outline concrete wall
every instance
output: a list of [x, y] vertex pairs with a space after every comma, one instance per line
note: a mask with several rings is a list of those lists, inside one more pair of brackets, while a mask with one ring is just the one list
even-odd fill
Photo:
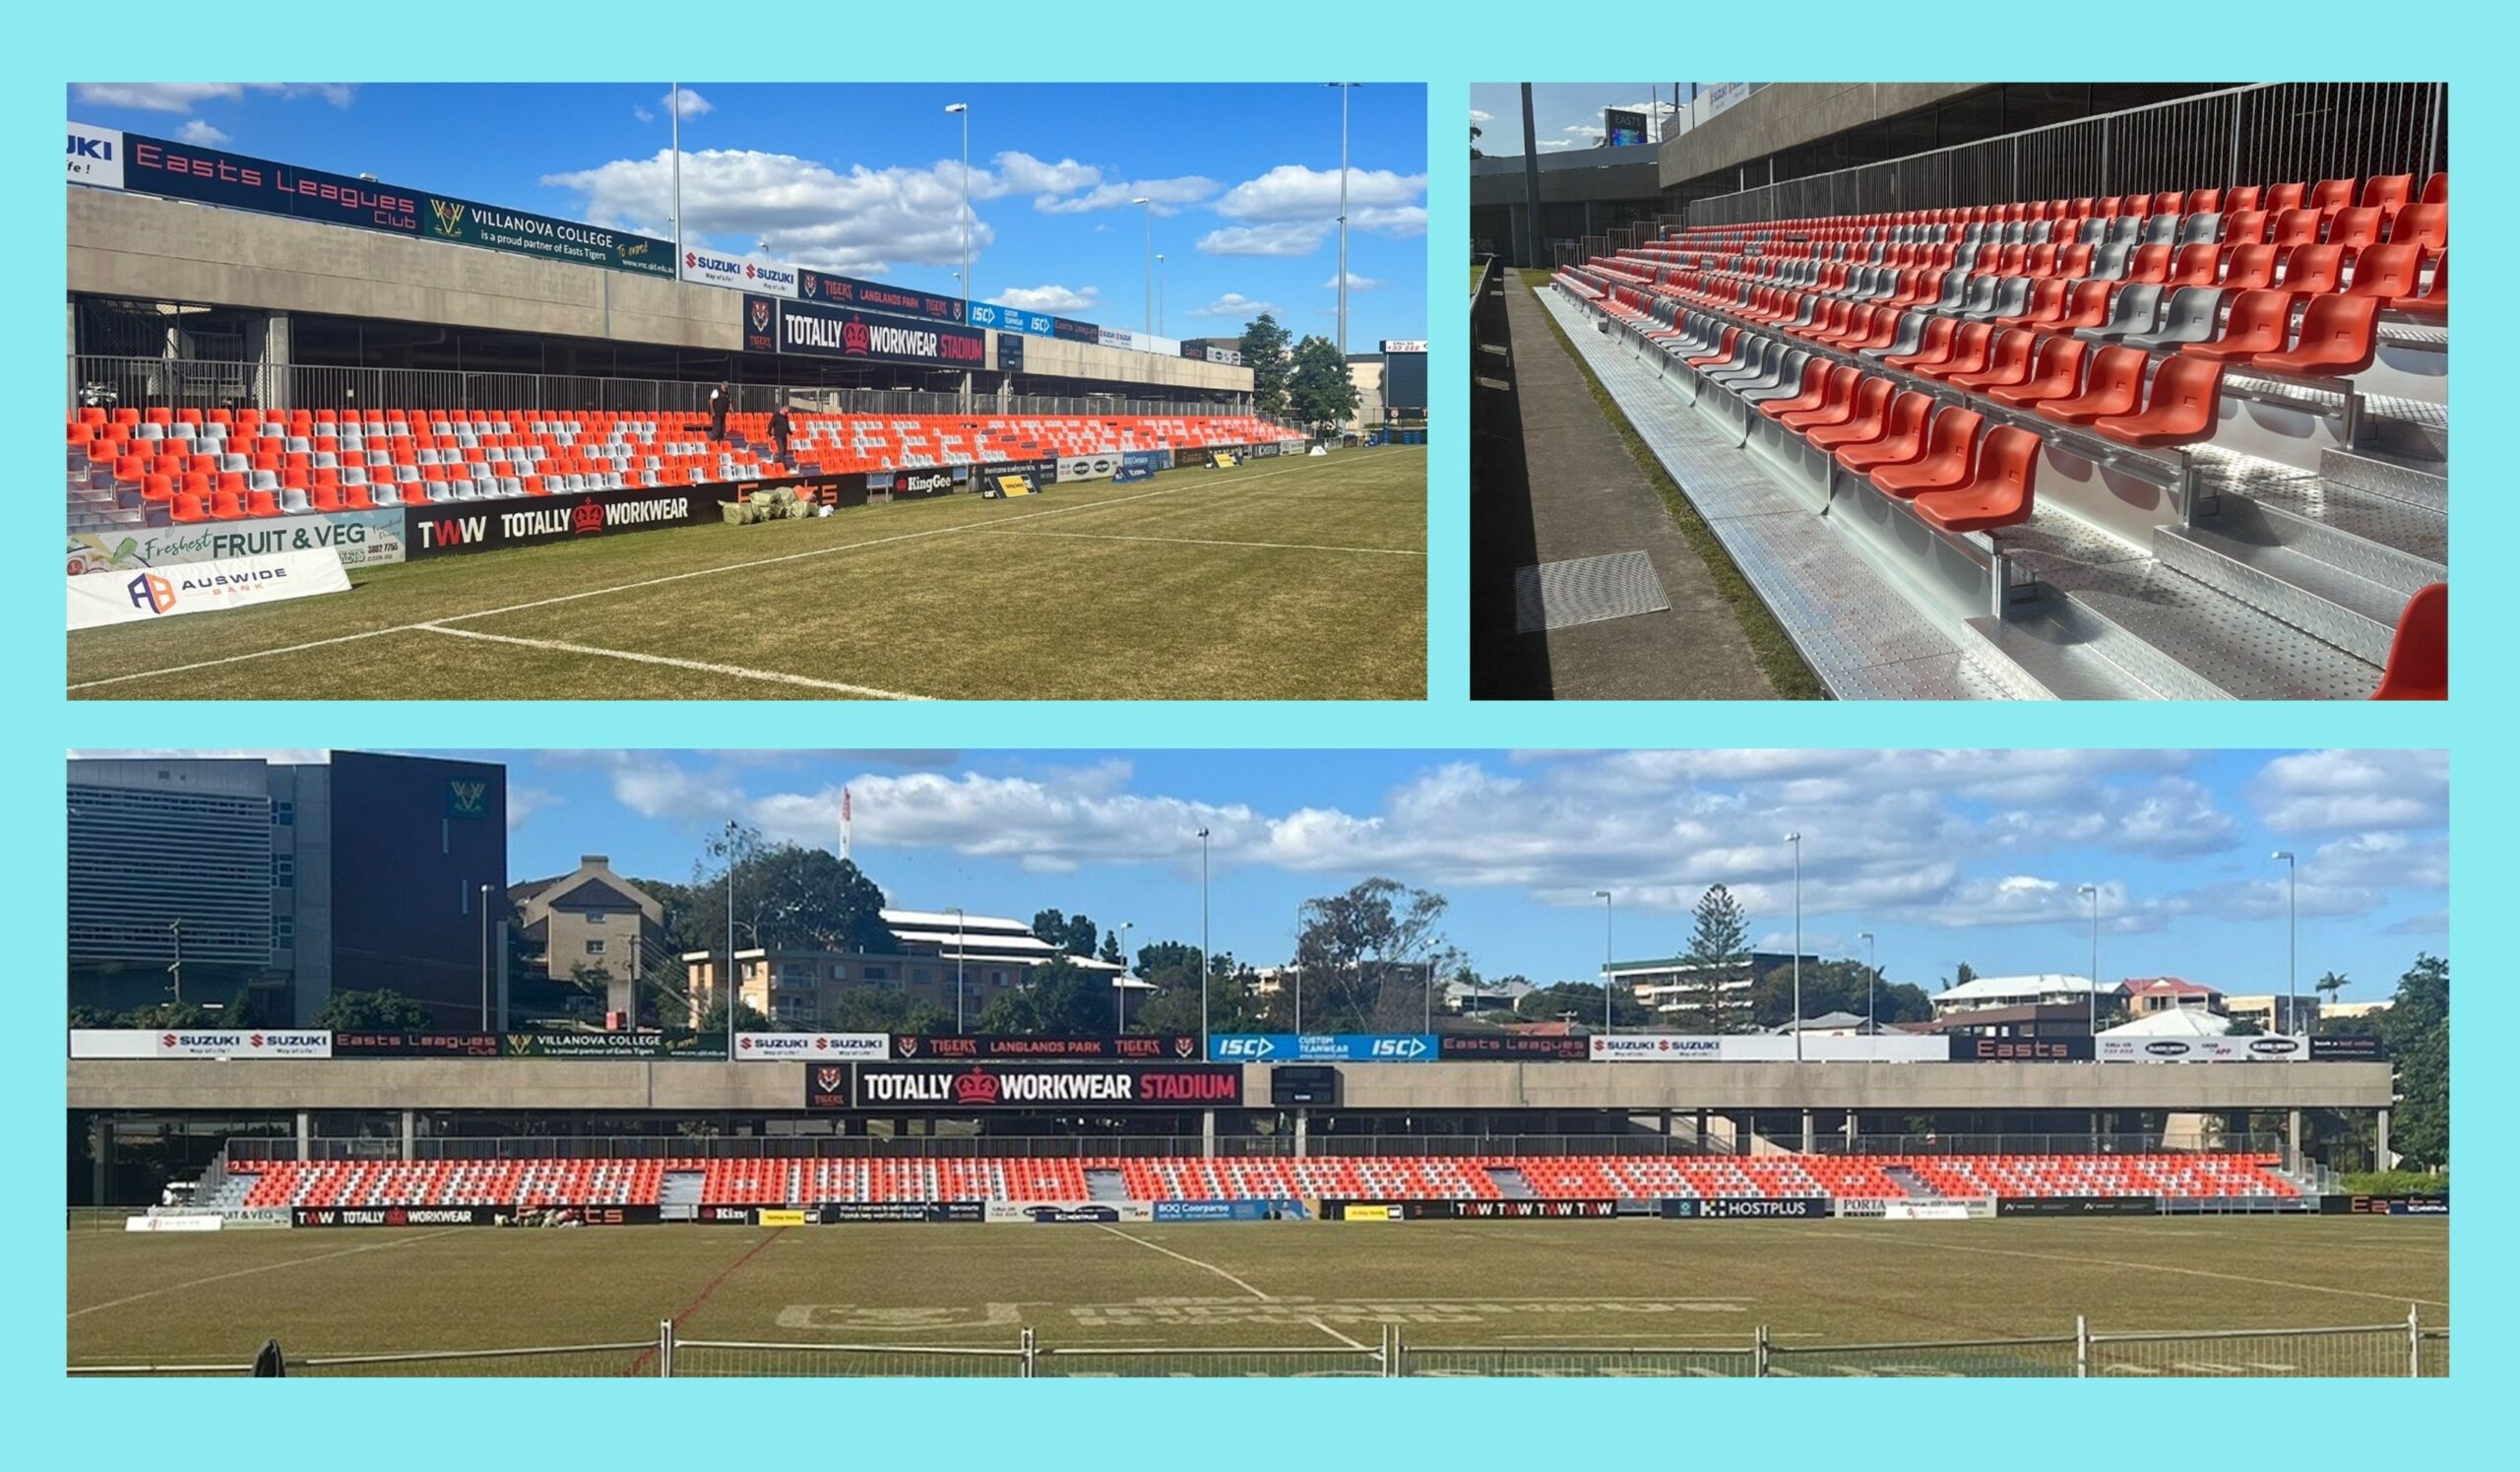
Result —
[[[1713, 171], [1764, 160], [1767, 156], [1984, 88], [1985, 83], [1779, 83], [1769, 85], [1711, 120], [1663, 144], [1660, 156], [1660, 183], [1667, 189]], [[1750, 186], [1768, 183], [1763, 170], [1754, 170]]]
[[[742, 292], [585, 266], [107, 190], [69, 188], [67, 289], [77, 292], [382, 319], [731, 352], [741, 350]], [[1249, 369], [1043, 338], [1025, 343], [1026, 373], [1129, 382], [1157, 397], [1171, 389], [1249, 392]], [[989, 366], [995, 367], [995, 333], [989, 334]]]
[[[1483, 1063], [1342, 1064], [1347, 1110], [1459, 1110], [1858, 1109], [1883, 1111], [2379, 1109], [2392, 1103], [2391, 1066], [2385, 1063], [2201, 1064], [1941, 1063], [1896, 1064], [1627, 1064]], [[69, 1062], [68, 1104], [71, 1109], [168, 1110], [377, 1110], [794, 1111], [803, 1108], [803, 1065], [648, 1060], [499, 1059], [246, 1062], [78, 1059]], [[1245, 1098], [1266, 1108], [1268, 1067], [1246, 1068]]]

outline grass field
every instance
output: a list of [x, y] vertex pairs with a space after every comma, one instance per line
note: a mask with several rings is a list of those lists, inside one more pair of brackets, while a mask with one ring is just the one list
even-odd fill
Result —
[[68, 693], [82, 699], [1423, 699], [1426, 676], [1425, 452], [1416, 447], [1253, 462], [1235, 471], [1173, 470], [1144, 483], [1073, 482], [1034, 499], [984, 500], [967, 495], [840, 511], [829, 518], [747, 527], [701, 526], [354, 570], [350, 593], [256, 608], [81, 632], [68, 640]]
[[[1029, 1326], [1044, 1349], [1276, 1346], [1327, 1350], [1375, 1345], [1389, 1321], [1414, 1345], [1737, 1349], [1765, 1324], [1782, 1360], [1825, 1346], [2068, 1335], [2081, 1312], [2097, 1332], [2403, 1324], [2411, 1305], [2428, 1325], [2447, 1325], [2448, 1225], [2439, 1219], [2300, 1217], [1931, 1222], [1662, 1222], [987, 1226], [246, 1232], [200, 1237], [74, 1230], [69, 1237], [68, 1350], [72, 1365], [241, 1363], [270, 1335], [297, 1356], [653, 1341], [661, 1319], [675, 1318], [680, 1339], [1010, 1348]], [[2302, 1368], [2300, 1340], [2231, 1353], [2256, 1374]], [[574, 1361], [572, 1373], [640, 1373], [635, 1350]], [[2404, 1364], [2404, 1329], [2365, 1348], [2380, 1367]]]

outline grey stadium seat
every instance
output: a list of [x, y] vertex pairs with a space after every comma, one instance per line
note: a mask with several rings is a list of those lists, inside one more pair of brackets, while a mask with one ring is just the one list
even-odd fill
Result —
[[2203, 343], [2217, 336], [2224, 293], [2220, 288], [2184, 287], [2172, 292], [2160, 326], [2153, 331], [2136, 333], [2122, 338], [2124, 345], [2148, 351], [2184, 344]]
[[2152, 331], [2158, 318], [2164, 288], [2158, 284], [2138, 283], [2121, 288], [2111, 305], [2110, 320], [2100, 327], [2081, 329], [2081, 336], [2092, 342], [2111, 343], [2130, 336]]

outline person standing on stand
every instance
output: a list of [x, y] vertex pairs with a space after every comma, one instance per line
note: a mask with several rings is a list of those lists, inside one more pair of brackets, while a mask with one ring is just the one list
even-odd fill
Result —
[[708, 403], [708, 410], [710, 421], [710, 438], [714, 441], [724, 442], [725, 436], [726, 419], [729, 407], [730, 393], [728, 385], [723, 382], [711, 393]]

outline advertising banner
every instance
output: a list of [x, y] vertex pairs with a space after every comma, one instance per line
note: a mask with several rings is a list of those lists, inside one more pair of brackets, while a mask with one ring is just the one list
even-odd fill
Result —
[[1061, 317], [1053, 317], [1051, 336], [1063, 340], [1091, 345], [1100, 344], [1102, 329], [1095, 325]]
[[923, 318], [933, 322], [956, 323], [963, 322], [963, 303], [960, 297], [897, 288], [853, 278], [806, 270], [798, 272], [795, 296], [800, 300], [896, 315]]
[[1659, 1214], [1668, 1219], [1817, 1219], [1830, 1217], [1832, 1203], [1828, 1197], [1754, 1198], [1714, 1197], [1668, 1197], [1659, 1199]]
[[201, 203], [378, 231], [413, 239], [433, 239], [541, 258], [668, 278], [673, 275], [671, 242], [552, 218], [132, 133], [124, 139], [121, 188]]
[[865, 479], [869, 491], [884, 493], [893, 500], [925, 498], [953, 493], [967, 477], [969, 468], [953, 469], [936, 469], [897, 472], [869, 472]]
[[496, 1033], [463, 1032], [408, 1034], [396, 1032], [336, 1032], [333, 1037], [332, 1057], [415, 1058], [496, 1057], [501, 1056], [500, 1038]]
[[1171, 468], [1172, 456], [1168, 449], [1157, 450], [1131, 450], [1121, 452], [1120, 459], [1123, 470], [1151, 473]]
[[717, 484], [702, 486], [646, 487], [520, 498], [503, 503], [438, 503], [404, 507], [404, 555], [410, 560], [669, 527], [722, 522], [720, 507], [738, 495], [735, 485]]
[[2093, 1040], [2097, 1057], [2101, 1062], [2212, 1063], [2244, 1062], [2288, 1062], [2307, 1060], [2312, 1055], [2306, 1039], [2284, 1036], [2233, 1036], [2202, 1038], [2115, 1038], [2103, 1036]]
[[1024, 371], [1024, 355], [1023, 337], [1017, 334], [1001, 331], [996, 336], [997, 366], [999, 371], [1010, 374]]
[[779, 302], [772, 297], [748, 293], [742, 298], [740, 324], [744, 352], [776, 353], [779, 347]]
[[493, 1226], [504, 1209], [485, 1205], [459, 1205], [455, 1206], [293, 1207], [292, 1226], [299, 1228]]
[[1127, 351], [1134, 351], [1136, 343], [1136, 335], [1126, 330], [1107, 327], [1099, 329], [1098, 341], [1101, 346]]
[[1299, 1200], [1225, 1200], [1160, 1201], [1153, 1204], [1152, 1220], [1156, 1222], [1205, 1222], [1286, 1220], [1304, 1219], [1308, 1214]]
[[968, 325], [978, 328], [994, 328], [1009, 333], [1047, 337], [1055, 335], [1055, 319], [1052, 315], [976, 301], [970, 304]]
[[1446, 1206], [1456, 1218], [1472, 1220], [1506, 1219], [1610, 1219], [1616, 1216], [1616, 1201], [1607, 1199], [1549, 1199], [1498, 1198], [1425, 1204]]
[[1529, 1036], [1505, 1034], [1444, 1035], [1439, 1040], [1439, 1058], [1455, 1060], [1585, 1061], [1591, 1057], [1590, 1039], [1578, 1036]]
[[1426, 340], [1383, 340], [1380, 344], [1380, 351], [1385, 353], [1423, 354], [1428, 351]]
[[123, 165], [125, 139], [121, 131], [70, 122], [67, 126], [67, 182], [115, 189], [124, 188]]
[[1056, 462], [1056, 479], [1059, 483], [1112, 479], [1120, 469], [1120, 457], [1109, 452], [1092, 455], [1063, 457]]
[[701, 1060], [724, 1060], [727, 1055], [723, 1035], [704, 1038], [695, 1036], [670, 1039], [657, 1033], [511, 1033], [501, 1036], [502, 1056], [555, 1058], [642, 1058], [674, 1057]]
[[2057, 1217], [2074, 1216], [2150, 1216], [2159, 1214], [2159, 1201], [2153, 1196], [2053, 1196], [2049, 1197], [1999, 1197], [1996, 1202], [1996, 1216]]
[[269, 1059], [321, 1059], [333, 1056], [333, 1034], [323, 1030], [203, 1030], [73, 1029], [70, 1035], [71, 1058]]
[[1237, 367], [1242, 365], [1242, 358], [1238, 351], [1209, 347], [1200, 352], [1205, 360], [1213, 364]]
[[[1241, 1105], [1243, 1074], [1239, 1067], [1186, 1064], [972, 1062], [951, 1064], [864, 1063], [852, 1064], [855, 1108], [971, 1111], [1163, 1109], [1197, 1109]], [[807, 1065], [806, 1108], [831, 1109], [825, 1065]]]
[[2088, 1061], [2094, 1058], [2094, 1039], [2087, 1037], [2041, 1038], [1955, 1037], [1950, 1040], [1952, 1061]]
[[735, 1061], [883, 1060], [891, 1056], [891, 1035], [878, 1033], [790, 1032], [737, 1032]]
[[2386, 1057], [2379, 1038], [2365, 1036], [2344, 1037], [2314, 1037], [2309, 1040], [2309, 1059], [2315, 1061], [2376, 1061]]
[[985, 1220], [982, 1203], [975, 1201], [939, 1202], [885, 1201], [881, 1202], [835, 1202], [822, 1204], [817, 1211], [819, 1224], [979, 1222]]
[[224, 1220], [217, 1214], [194, 1215], [137, 1216], [126, 1218], [125, 1229], [127, 1233], [194, 1233], [219, 1231], [224, 1227]]
[[983, 1207], [984, 1220], [993, 1223], [1081, 1224], [1106, 1225], [1124, 1222], [1149, 1222], [1153, 1220], [1152, 1203], [1133, 1201], [1086, 1201], [1033, 1202], [989, 1201]]
[[1211, 1061], [1242, 1063], [1265, 1062], [1416, 1062], [1436, 1060], [1439, 1041], [1433, 1034], [1342, 1035], [1308, 1034], [1222, 1034], [1210, 1036]]
[[897, 1034], [892, 1037], [894, 1058], [905, 1060], [1007, 1059], [1012, 1060], [1073, 1059], [1197, 1062], [1198, 1047], [1196, 1035], [1124, 1035], [1117, 1037], [1041, 1037], [1011, 1035], [920, 1035]]
[[1592, 1061], [1649, 1061], [1653, 1062], [1719, 1061], [1724, 1039], [1713, 1036], [1659, 1034], [1597, 1035], [1588, 1038], [1588, 1056]]
[[2321, 1214], [2384, 1215], [2395, 1216], [2447, 1216], [2449, 1212], [2449, 1196], [2445, 1193], [2437, 1195], [2395, 1194], [2385, 1195], [2325, 1195], [2320, 1197], [2318, 1207]]
[[334, 513], [313, 513], [286, 517], [67, 534], [67, 571], [71, 575], [211, 561], [295, 550], [333, 550], [345, 568], [403, 561], [403, 513], [397, 508]]
[[1137, 352], [1176, 357], [1181, 355], [1182, 346], [1180, 341], [1163, 335], [1140, 332], [1134, 335], [1132, 349]]
[[799, 272], [794, 267], [748, 258], [729, 257], [699, 249], [686, 249], [680, 260], [680, 279], [687, 283], [709, 285], [792, 299], [796, 297]]
[[67, 627], [73, 630], [227, 609], [348, 591], [350, 585], [338, 555], [330, 550], [298, 550], [173, 565], [160, 570], [105, 571], [72, 574], [67, 579]]
[[1405, 1220], [1406, 1214], [1402, 1205], [1391, 1203], [1363, 1203], [1323, 1201], [1322, 1214], [1325, 1219], [1353, 1222], [1389, 1222]]
[[897, 362], [971, 369], [985, 367], [986, 336], [980, 332], [929, 322], [908, 322], [863, 308], [844, 308], [802, 301], [779, 302], [779, 352], [850, 360]]

